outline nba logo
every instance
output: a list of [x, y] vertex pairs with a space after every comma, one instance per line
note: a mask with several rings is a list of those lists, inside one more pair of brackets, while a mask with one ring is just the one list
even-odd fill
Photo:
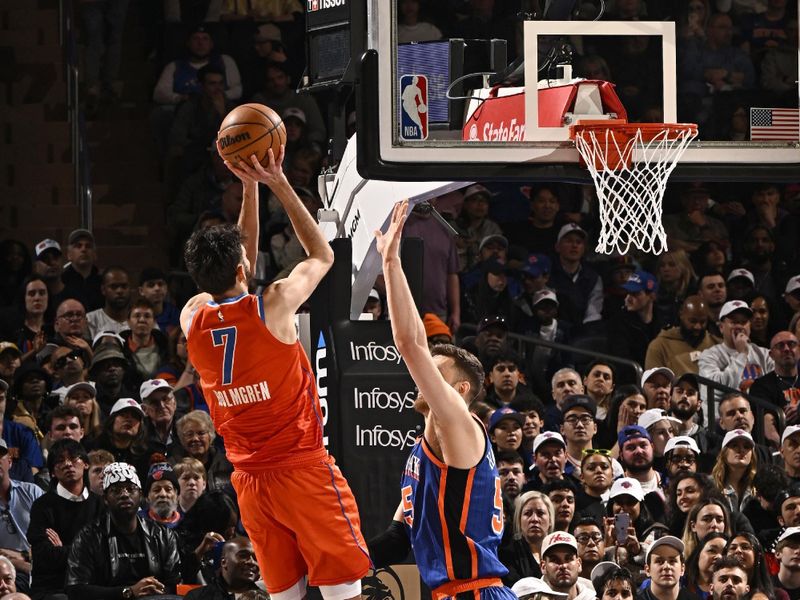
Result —
[[401, 112], [400, 139], [408, 141], [418, 141], [427, 139], [428, 133], [428, 81], [425, 75], [402, 75], [400, 81], [401, 100], [400, 105]]

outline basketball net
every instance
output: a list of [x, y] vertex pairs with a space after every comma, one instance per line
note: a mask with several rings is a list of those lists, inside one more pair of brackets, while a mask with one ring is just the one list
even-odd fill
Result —
[[691, 141], [697, 136], [697, 126], [692, 124], [629, 124], [619, 121], [582, 121], [570, 128], [577, 149], [590, 173], [597, 192], [600, 210], [601, 231], [596, 249], [597, 253], [625, 255], [632, 246], [646, 253], [659, 254], [667, 250], [667, 238], [662, 223], [662, 204], [668, 178]]

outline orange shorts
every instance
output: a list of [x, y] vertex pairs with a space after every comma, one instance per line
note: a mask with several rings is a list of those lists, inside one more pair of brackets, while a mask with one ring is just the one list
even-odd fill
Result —
[[310, 585], [337, 585], [360, 580], [371, 567], [368, 551], [360, 530], [360, 520], [354, 497], [345, 479], [331, 457], [310, 464], [253, 472], [234, 471], [231, 480], [237, 493], [242, 522], [249, 535], [261, 569], [261, 574], [270, 593], [278, 593], [288, 589], [306, 574]]

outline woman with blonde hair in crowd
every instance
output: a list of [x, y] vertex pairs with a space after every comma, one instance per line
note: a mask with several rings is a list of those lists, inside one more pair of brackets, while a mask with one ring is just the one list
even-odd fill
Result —
[[659, 284], [654, 307], [654, 318], [660, 327], [679, 324], [678, 313], [685, 299], [696, 285], [696, 275], [688, 254], [683, 249], [665, 252], [659, 256], [656, 271], [656, 275]]
[[207, 473], [205, 468], [199, 460], [187, 456], [174, 465], [174, 470], [180, 486], [180, 492], [178, 498], [178, 509], [181, 514], [186, 514], [192, 507], [200, 496], [205, 492], [207, 485]]
[[546, 494], [536, 491], [529, 491], [522, 494], [516, 499], [513, 521], [513, 539], [508, 545], [502, 546], [498, 551], [498, 555], [502, 563], [509, 569], [509, 574], [502, 579], [506, 585], [511, 585], [522, 577], [541, 577], [541, 547], [543, 539], [554, 530], [555, 520], [555, 512], [553, 504]]
[[754, 497], [753, 480], [757, 471], [757, 459], [754, 449], [754, 442], [752, 436], [744, 430], [738, 429], [728, 432], [723, 440], [721, 451], [717, 456], [716, 461], [711, 474], [717, 488], [722, 491], [729, 504], [728, 508], [732, 512], [738, 512], [750, 498]]

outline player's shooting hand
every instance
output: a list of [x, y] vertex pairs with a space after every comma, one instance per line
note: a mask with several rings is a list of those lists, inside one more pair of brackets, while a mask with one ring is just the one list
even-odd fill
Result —
[[282, 164], [285, 153], [285, 146], [281, 145], [280, 151], [276, 158], [271, 148], [268, 150], [269, 164], [265, 167], [259, 163], [255, 155], [251, 155], [249, 164], [245, 160], [241, 160], [234, 164], [227, 160], [224, 161], [229, 170], [241, 180], [244, 184], [251, 183], [263, 183], [271, 187], [279, 182], [287, 180], [282, 170]]
[[399, 257], [399, 249], [402, 230], [404, 224], [406, 220], [408, 209], [408, 200], [406, 199], [395, 204], [387, 231], [383, 233], [379, 230], [375, 230], [376, 243], [377, 249], [384, 260]]

